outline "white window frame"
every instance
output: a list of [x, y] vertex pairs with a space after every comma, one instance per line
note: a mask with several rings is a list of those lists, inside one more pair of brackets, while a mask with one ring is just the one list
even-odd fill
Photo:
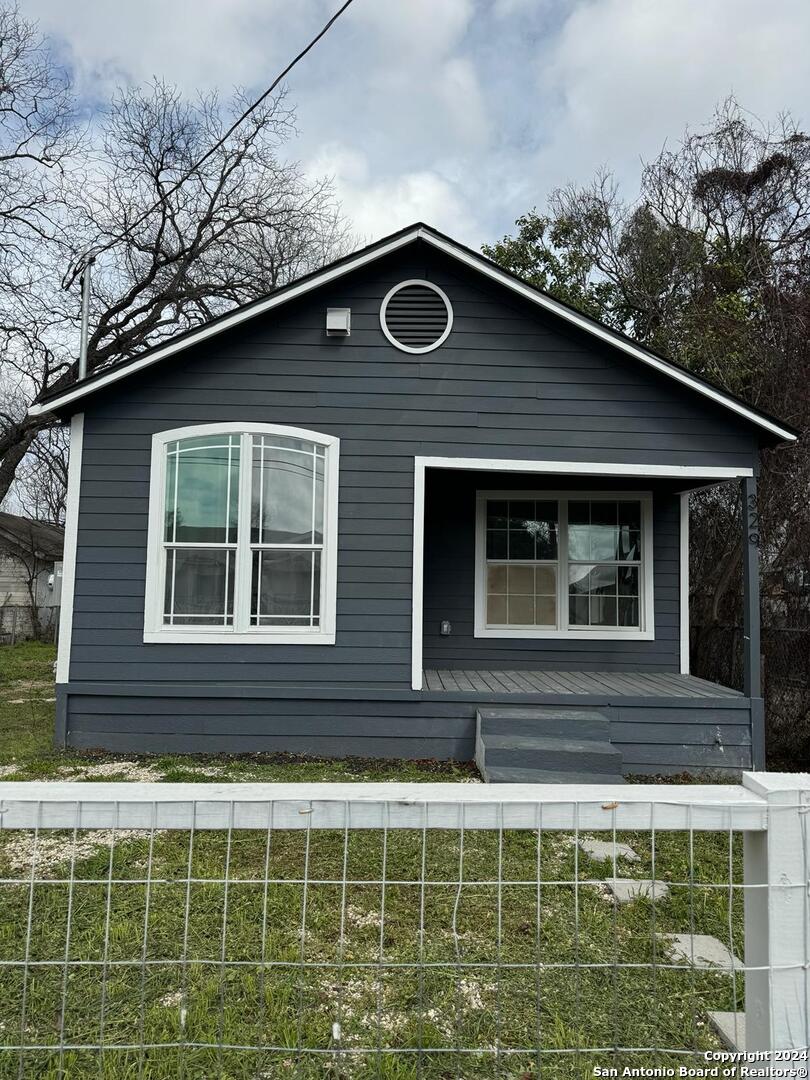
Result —
[[[145, 602], [144, 643], [173, 643], [334, 644], [336, 632], [338, 487], [339, 483], [339, 438], [297, 427], [264, 423], [226, 422], [188, 426], [160, 432], [152, 436]], [[239, 435], [241, 440], [238, 544], [235, 569], [234, 626], [164, 626], [163, 615], [166, 564], [163, 533], [168, 444], [177, 440], [226, 434]], [[323, 554], [321, 568], [320, 617], [319, 626], [249, 627], [252, 555], [250, 540], [250, 499], [252, 468], [251, 439], [253, 435], [274, 435], [310, 441], [325, 448], [324, 521]]]
[[[654, 590], [653, 505], [651, 492], [621, 491], [599, 492], [567, 490], [536, 491], [532, 490], [476, 491], [475, 564], [475, 596], [474, 637], [479, 638], [516, 638], [578, 640], [654, 640]], [[568, 589], [568, 552], [567, 507], [569, 501], [616, 501], [638, 501], [641, 505], [642, 556], [639, 578], [639, 604], [640, 628], [568, 627], [569, 594]], [[555, 501], [559, 506], [559, 526], [557, 572], [557, 627], [487, 627], [486, 622], [486, 590], [487, 570], [486, 547], [486, 503], [494, 499], [513, 499]]]

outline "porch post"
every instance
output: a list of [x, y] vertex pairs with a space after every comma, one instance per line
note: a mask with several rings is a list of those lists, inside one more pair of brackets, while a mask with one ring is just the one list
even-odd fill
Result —
[[760, 538], [757, 502], [757, 481], [755, 476], [741, 478], [743, 536], [744, 634], [743, 642], [744, 659], [744, 692], [751, 702], [753, 768], [765, 769], [764, 711], [762, 700], [761, 671], [759, 551]]
[[743, 522], [744, 636], [744, 688], [747, 697], [761, 697], [760, 652], [760, 597], [759, 574], [759, 546], [760, 540], [757, 504], [757, 482], [754, 476], [742, 478]]

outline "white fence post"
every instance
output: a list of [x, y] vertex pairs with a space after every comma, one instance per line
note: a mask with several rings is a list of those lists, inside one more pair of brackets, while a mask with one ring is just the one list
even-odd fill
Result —
[[744, 773], [742, 785], [767, 801], [767, 831], [744, 833], [745, 885], [745, 968], [757, 968], [746, 975], [746, 1052], [810, 1048], [810, 774]]

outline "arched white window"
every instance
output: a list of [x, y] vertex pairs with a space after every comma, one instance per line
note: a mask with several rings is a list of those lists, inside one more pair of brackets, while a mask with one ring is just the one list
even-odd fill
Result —
[[149, 642], [224, 642], [334, 643], [337, 551], [338, 438], [281, 425], [215, 423], [163, 432], [153, 436], [144, 641]]

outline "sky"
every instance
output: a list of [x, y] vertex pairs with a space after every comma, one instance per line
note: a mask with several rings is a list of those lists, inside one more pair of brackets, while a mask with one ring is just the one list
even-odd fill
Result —
[[[677, 143], [687, 124], [698, 129], [710, 119], [714, 106], [732, 92], [743, 107], [765, 121], [788, 109], [801, 123], [810, 98], [810, 0], [512, 0], [357, 0], [287, 80], [301, 132], [288, 150], [313, 175], [331, 175], [357, 237], [370, 241], [420, 219], [477, 248], [509, 232], [517, 215], [543, 203], [555, 185], [587, 182], [601, 166], [612, 170], [628, 198], [634, 196], [642, 161]], [[116, 86], [162, 77], [190, 94], [217, 88], [224, 96], [236, 85], [260, 92], [324, 23], [340, 0], [20, 0], [21, 11], [40, 25], [73, 73], [82, 101], [97, 110]]]

